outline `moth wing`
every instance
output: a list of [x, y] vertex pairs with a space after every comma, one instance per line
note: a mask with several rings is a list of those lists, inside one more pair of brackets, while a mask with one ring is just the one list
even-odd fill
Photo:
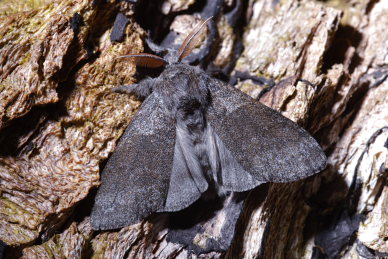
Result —
[[187, 162], [190, 158], [185, 155], [182, 149], [183, 143], [182, 136], [178, 131], [176, 135], [175, 149], [174, 154], [173, 167], [166, 201], [164, 207], [158, 211], [170, 212], [182, 210], [190, 205], [200, 197], [202, 193], [206, 191], [208, 187], [207, 181], [203, 175], [202, 169]]
[[246, 172], [253, 176], [257, 183], [247, 181], [242, 183], [237, 181], [238, 173], [233, 173], [231, 177], [226, 169], [221, 167], [223, 181], [227, 183], [225, 187], [235, 191], [241, 191], [253, 188], [252, 185], [257, 185], [263, 182], [285, 182], [298, 180], [317, 173], [326, 167], [326, 157], [320, 146], [310, 134], [295, 123], [270, 108], [265, 106], [237, 89], [213, 79], [209, 87], [211, 98], [211, 103], [207, 113], [208, 123], [213, 128], [219, 143], [217, 145], [219, 150], [225, 150], [224, 153], [229, 153], [230, 159], [234, 158], [241, 167], [240, 171], [243, 178], [247, 179]]
[[213, 172], [216, 172], [215, 177], [218, 184], [222, 186], [225, 190], [236, 191], [244, 191], [249, 190], [261, 184], [267, 182], [256, 178], [256, 177], [244, 169], [231, 152], [225, 145], [221, 139], [210, 124], [207, 128], [209, 137], [208, 140], [208, 147], [210, 158], [210, 165]]
[[[181, 153], [174, 153], [176, 131], [174, 119], [167, 114], [162, 98], [154, 92], [146, 99], [121, 138], [114, 153], [108, 161], [102, 173], [102, 183], [97, 194], [91, 216], [92, 229], [115, 229], [136, 223], [150, 214], [163, 208], [169, 191], [170, 177], [180, 168], [174, 167], [174, 160], [180, 160]], [[180, 183], [187, 185], [187, 200], [196, 195], [190, 195], [190, 191], [196, 192], [196, 189], [190, 189], [190, 178], [188, 183]], [[183, 198], [182, 204], [176, 201], [176, 208], [186, 202]], [[184, 170], [179, 171], [184, 174]]]

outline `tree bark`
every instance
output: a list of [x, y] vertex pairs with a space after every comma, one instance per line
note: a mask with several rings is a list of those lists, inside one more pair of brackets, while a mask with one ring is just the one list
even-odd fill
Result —
[[[386, 185], [388, 155], [388, 51], [386, 44], [388, 37], [388, 2], [371, 0], [331, 1], [288, 0], [284, 1], [262, 0], [172, 1], [132, 1], [66, 0], [52, 2], [35, 9], [16, 12], [19, 8], [8, 7], [8, 1], [0, 2], [0, 110], [0, 240], [6, 243], [5, 258], [188, 258], [366, 258], [388, 257], [388, 189]], [[134, 97], [110, 92], [114, 86], [135, 83], [135, 66], [119, 56], [143, 51], [147, 37], [165, 47], [179, 45], [200, 17], [206, 18], [213, 15], [216, 26], [208, 31], [207, 41], [187, 60], [222, 78], [235, 78], [236, 87], [276, 110], [305, 128], [318, 140], [328, 156], [328, 167], [320, 174], [298, 182], [262, 185], [246, 194], [242, 213], [237, 223], [231, 245], [223, 251], [214, 250], [196, 254], [187, 247], [170, 241], [167, 237], [171, 231], [165, 223], [166, 215], [156, 216], [147, 221], [115, 231], [92, 231], [89, 216], [104, 164], [141, 102]], [[218, 212], [212, 224], [202, 224], [205, 233], [211, 236], [224, 225]], [[204, 234], [192, 241], [198, 244], [206, 243], [209, 237]]]

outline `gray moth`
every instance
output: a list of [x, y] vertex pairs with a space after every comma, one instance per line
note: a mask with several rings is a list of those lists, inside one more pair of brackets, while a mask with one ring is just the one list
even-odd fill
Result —
[[299, 180], [315, 174], [324, 169], [326, 165], [326, 157], [320, 146], [310, 134], [295, 123], [231, 86], [209, 76], [201, 69], [181, 62], [191, 51], [197, 42], [199, 33], [206, 24], [210, 17], [187, 36], [178, 53], [171, 51], [165, 58], [145, 53], [128, 55], [137, 65], [152, 67], [165, 67], [158, 78], [147, 78], [134, 85], [118, 87], [114, 91], [138, 95], [144, 101], [120, 140], [115, 151], [108, 161], [102, 173], [102, 183], [97, 193], [91, 215], [92, 228], [98, 230], [116, 229], [136, 223], [155, 212], [169, 212], [180, 211], [194, 203], [210, 186], [221, 196], [227, 192], [243, 192], [268, 182], [286, 182]]

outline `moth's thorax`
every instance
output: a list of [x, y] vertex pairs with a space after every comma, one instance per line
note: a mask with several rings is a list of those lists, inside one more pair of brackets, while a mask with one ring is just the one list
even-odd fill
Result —
[[176, 120], [184, 124], [192, 130], [197, 131], [203, 130], [203, 118], [208, 102], [208, 90], [206, 84], [204, 84], [204, 72], [198, 68], [183, 64], [175, 64], [167, 67], [161, 75], [163, 84], [162, 90], [172, 102], [171, 104]]
[[203, 71], [198, 68], [184, 64], [174, 64], [166, 67], [159, 77], [161, 83], [158, 90], [165, 96], [171, 111], [175, 114], [178, 110], [185, 111], [189, 111], [193, 109], [205, 109], [209, 101], [209, 92], [207, 85], [208, 77]]

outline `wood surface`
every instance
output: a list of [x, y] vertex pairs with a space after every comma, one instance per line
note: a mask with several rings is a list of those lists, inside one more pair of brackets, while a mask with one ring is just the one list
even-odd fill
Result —
[[[19, 5], [0, 0], [0, 153], [0, 239], [7, 244], [5, 258], [189, 258], [337, 258], [383, 258], [388, 255], [388, 189], [387, 185], [388, 111], [388, 2], [384, 0], [317, 1], [301, 0], [259, 0], [241, 1], [237, 0], [213, 1], [186, 0], [142, 1], [63, 0], [28, 2]], [[231, 76], [241, 73], [252, 77], [238, 78], [236, 87], [283, 114], [308, 130], [319, 142], [328, 156], [328, 167], [319, 175], [293, 183], [267, 184], [248, 193], [231, 246], [225, 252], [211, 251], [204, 254], [194, 254], [186, 247], [167, 241], [167, 229], [162, 216], [115, 231], [96, 232], [91, 229], [89, 215], [104, 163], [115, 148], [116, 143], [141, 103], [134, 97], [111, 92], [110, 88], [136, 82], [136, 66], [118, 56], [144, 51], [147, 37], [162, 45], [178, 46], [196, 22], [213, 12], [217, 30], [211, 49], [200, 62], [206, 67], [213, 66]], [[112, 42], [110, 38], [116, 16], [119, 12], [129, 19], [122, 42]], [[256, 77], [271, 79], [276, 86], [254, 83]], [[209, 227], [209, 234], [218, 227], [217, 222]], [[203, 237], [199, 236], [195, 242], [200, 244]]]

